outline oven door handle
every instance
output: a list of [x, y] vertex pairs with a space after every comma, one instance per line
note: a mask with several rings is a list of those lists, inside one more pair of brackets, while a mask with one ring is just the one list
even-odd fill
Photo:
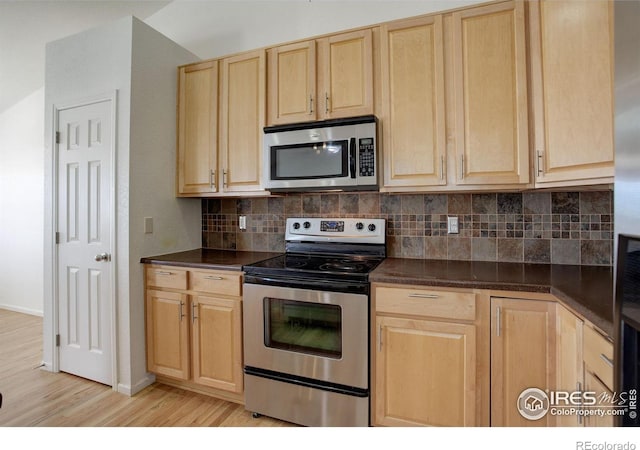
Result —
[[356, 178], [356, 138], [352, 137], [350, 140], [349, 149], [350, 156], [349, 157], [349, 167], [350, 177], [354, 179]]
[[341, 291], [343, 288], [346, 292], [361, 291], [365, 292], [357, 292], [368, 294], [368, 283], [361, 283], [328, 279], [312, 279], [301, 277], [291, 276], [281, 277], [260, 275], [260, 276], [245, 274], [244, 282], [250, 284], [259, 284], [274, 285], [284, 287], [291, 287], [305, 289], [328, 290], [329, 287], [333, 291]]

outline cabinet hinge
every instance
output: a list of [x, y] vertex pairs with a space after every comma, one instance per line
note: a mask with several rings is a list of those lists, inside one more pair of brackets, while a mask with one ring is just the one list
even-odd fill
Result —
[[60, 242], [60, 232], [55, 232], [55, 244], [59, 244]]
[[55, 142], [56, 144], [60, 144], [61, 136], [60, 137], [60, 133], [61, 132], [57, 131], [55, 133]]
[[60, 345], [60, 335], [58, 334], [56, 334], [55, 339], [55, 343], [56, 347], [59, 347]]

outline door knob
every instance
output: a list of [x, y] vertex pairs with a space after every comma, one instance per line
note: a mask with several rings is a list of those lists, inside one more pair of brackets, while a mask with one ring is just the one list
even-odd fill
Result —
[[102, 254], [97, 254], [94, 259], [99, 262], [102, 261], [107, 261], [107, 262], [111, 260], [111, 255], [107, 253], [100, 253]]

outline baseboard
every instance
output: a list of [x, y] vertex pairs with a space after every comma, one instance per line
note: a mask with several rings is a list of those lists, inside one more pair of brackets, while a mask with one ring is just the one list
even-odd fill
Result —
[[117, 392], [130, 396], [134, 395], [155, 382], [155, 376], [152, 374], [147, 374], [146, 376], [132, 387], [132, 386], [122, 384], [118, 384], [117, 388]]
[[31, 315], [42, 317], [43, 317], [43, 311], [41, 310], [36, 310], [25, 308], [20, 307], [14, 305], [0, 304], [0, 309], [3, 309], [15, 312]]

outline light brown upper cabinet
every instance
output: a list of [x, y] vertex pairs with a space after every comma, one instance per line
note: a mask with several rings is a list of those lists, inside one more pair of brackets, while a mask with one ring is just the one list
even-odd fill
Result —
[[373, 114], [373, 64], [372, 33], [369, 29], [329, 36], [324, 38], [286, 45], [269, 49], [268, 54], [269, 63], [268, 76], [268, 121], [269, 125]]
[[453, 132], [455, 144], [455, 183], [459, 185], [514, 185], [529, 183], [529, 162], [525, 28], [524, 3], [520, 0], [461, 10], [453, 13], [451, 26], [452, 72], [450, 86], [453, 93]]
[[221, 159], [222, 183], [221, 190], [226, 193], [244, 193], [264, 191], [262, 180], [262, 139], [265, 122], [266, 76], [266, 56], [264, 50], [256, 50], [221, 60], [220, 87], [220, 126], [219, 147]]
[[614, 174], [612, 45], [613, 39], [613, 2], [603, 1], [553, 1], [529, 2], [532, 82], [534, 125], [534, 148], [536, 160], [536, 186], [545, 187], [566, 185], [612, 183]]
[[219, 190], [216, 179], [217, 173], [217, 118], [218, 96], [218, 61], [209, 61], [202, 63], [180, 67], [178, 75], [179, 80], [178, 93], [178, 132], [177, 191], [178, 195], [189, 194], [215, 193]]
[[240, 54], [232, 57], [179, 67], [177, 196], [190, 196], [259, 195], [264, 193], [261, 174], [262, 158], [262, 133], [265, 122], [266, 76], [266, 58], [264, 49]]
[[384, 125], [382, 134], [384, 153], [384, 187], [412, 187], [446, 185], [445, 158], [445, 107], [443, 33], [442, 15], [394, 22], [381, 27], [382, 110], [380, 118]]

